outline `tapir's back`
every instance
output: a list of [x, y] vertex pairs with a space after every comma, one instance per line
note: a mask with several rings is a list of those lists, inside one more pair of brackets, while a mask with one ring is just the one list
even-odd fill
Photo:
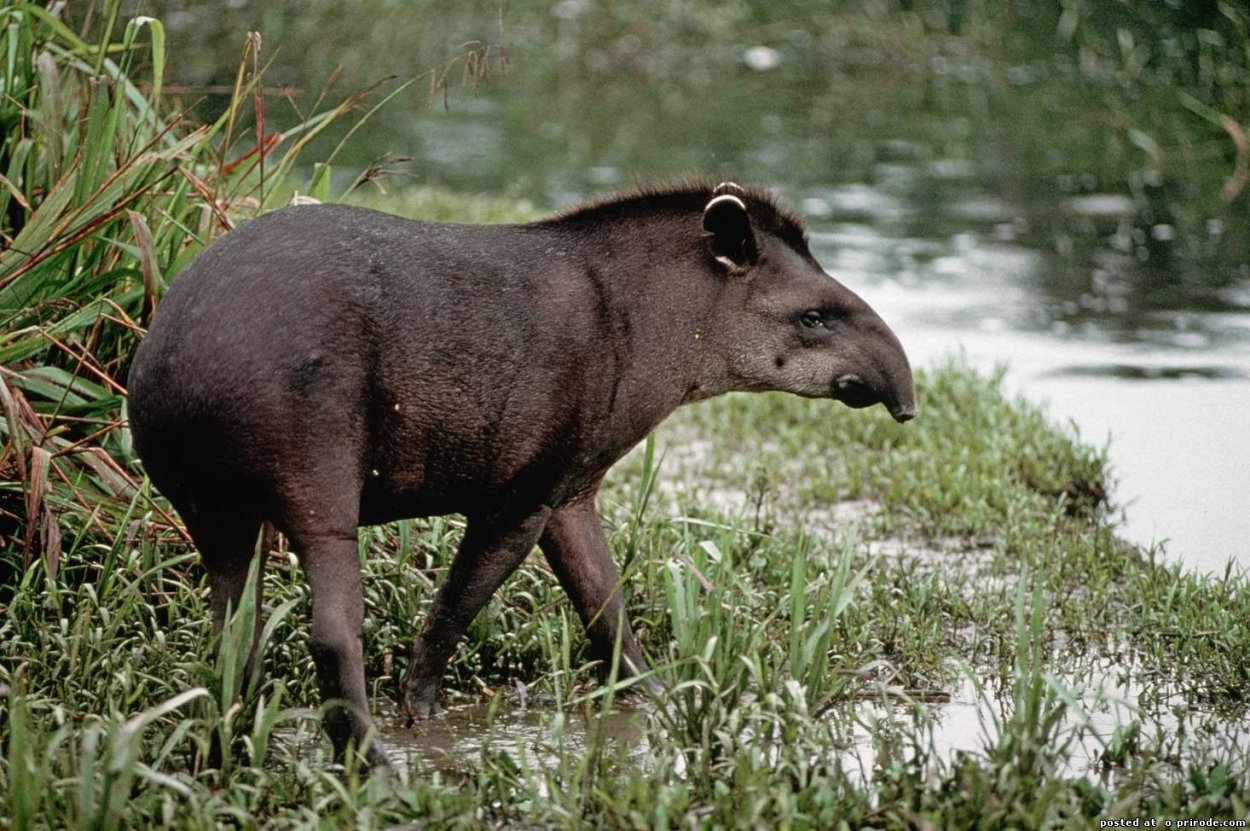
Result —
[[[178, 362], [180, 371], [210, 372], [226, 359], [231, 373], [274, 369], [275, 360], [298, 353], [342, 348], [355, 353], [367, 345], [365, 341], [396, 316], [417, 314], [455, 291], [472, 257], [463, 255], [464, 263], [455, 263], [456, 251], [470, 250], [479, 242], [470, 238], [458, 246], [445, 243], [455, 233], [470, 237], [490, 232], [487, 227], [445, 226], [414, 222], [386, 214], [347, 206], [319, 205], [274, 211], [232, 231], [206, 248], [176, 280], [161, 303], [147, 338], [137, 353], [132, 383], [161, 363]], [[397, 302], [411, 308], [396, 309]]]
[[[176, 502], [179, 488], [217, 478], [220, 485], [238, 488], [245, 479], [258, 479], [257, 491], [271, 491], [289, 468], [313, 452], [351, 452], [355, 466], [381, 479], [390, 471], [406, 480], [366, 482], [366, 486], [412, 499], [423, 486], [418, 477], [442, 476], [441, 497], [470, 490], [491, 471], [499, 478], [534, 461], [553, 419], [557, 430], [589, 368], [568, 359], [578, 337], [577, 317], [593, 317], [593, 309], [578, 309], [573, 263], [564, 263], [539, 232], [523, 226], [473, 226], [420, 223], [360, 208], [324, 205], [277, 210], [235, 230], [205, 249], [171, 285], [135, 358], [129, 379], [130, 417], [136, 447], [156, 484]], [[566, 316], [559, 327], [544, 325], [543, 298], [559, 297]], [[537, 411], [548, 415], [542, 430], [534, 422]]]

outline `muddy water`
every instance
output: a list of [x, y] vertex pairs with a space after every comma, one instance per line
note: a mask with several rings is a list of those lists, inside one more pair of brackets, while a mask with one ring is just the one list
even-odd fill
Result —
[[488, 757], [506, 754], [518, 768], [540, 770], [563, 756], [575, 758], [595, 741], [607, 742], [623, 760], [641, 756], [646, 747], [646, 714], [640, 705], [624, 705], [605, 715], [580, 708], [562, 712], [542, 702], [521, 704], [516, 695], [504, 695], [494, 699], [476, 699], [450, 704], [440, 716], [409, 725], [393, 710], [384, 710], [376, 717], [380, 733], [396, 762], [452, 772], [463, 772]]
[[[451, 705], [440, 717], [408, 727], [393, 712], [380, 712], [377, 723], [393, 760], [403, 768], [423, 772], [439, 771], [452, 777], [465, 775], [488, 761], [507, 760], [514, 769], [536, 775], [557, 770], [562, 760], [580, 760], [593, 746], [607, 747], [615, 763], [645, 767], [654, 742], [663, 742], [663, 732], [653, 726], [653, 705], [640, 702], [605, 713], [521, 705], [515, 696], [506, 695], [493, 700], [475, 700]], [[1149, 704], [1142, 703], [1148, 691], [1124, 681], [1124, 665], [1108, 662], [1081, 672], [1051, 678], [1069, 704], [1055, 733], [1060, 743], [1047, 748], [1054, 752], [1059, 776], [1107, 775], [1105, 758], [1121, 732], [1136, 730], [1142, 746], [1159, 746], [1161, 756], [1183, 759], [1192, 753], [1186, 737], [1199, 737], [1212, 729], [1227, 737], [1230, 748], [1250, 741], [1250, 722], [1229, 722], [1187, 706], [1184, 696], [1150, 691]], [[961, 753], [984, 757], [997, 743], [1012, 714], [1012, 703], [969, 672], [955, 668], [960, 678], [947, 702], [914, 702], [897, 693], [855, 702], [849, 746], [837, 751], [843, 770], [870, 786], [884, 746], [893, 755], [900, 747], [926, 750], [937, 763], [948, 763]]]

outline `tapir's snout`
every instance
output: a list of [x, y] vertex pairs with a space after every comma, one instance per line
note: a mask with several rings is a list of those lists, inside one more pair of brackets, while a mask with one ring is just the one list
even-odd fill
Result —
[[887, 324], [871, 309], [865, 308], [856, 322], [858, 348], [854, 352], [854, 370], [835, 376], [831, 397], [853, 408], [861, 408], [882, 403], [897, 422], [903, 423], [915, 417], [917, 410], [913, 375], [909, 361], [899, 341]]
[[902, 366], [897, 366], [892, 370], [888, 389], [882, 402], [896, 422], [903, 423], [914, 418], [917, 413], [916, 396], [912, 372], [900, 345], [899, 350]]
[[915, 417], [917, 411], [913, 393], [912, 398], [905, 404], [897, 404], [888, 408], [893, 418], [899, 423], [903, 423], [910, 420]]
[[893, 382], [887, 389], [876, 388], [855, 375], [844, 375], [835, 380], [832, 397], [852, 408], [865, 408], [879, 403], [885, 406], [895, 420], [900, 423], [911, 420], [916, 414], [915, 391], [909, 367], [904, 379]]
[[897, 351], [891, 360], [886, 393], [883, 402], [896, 422], [903, 423], [915, 417], [917, 413], [916, 395], [912, 371], [905, 353], [892, 332], [888, 332]]

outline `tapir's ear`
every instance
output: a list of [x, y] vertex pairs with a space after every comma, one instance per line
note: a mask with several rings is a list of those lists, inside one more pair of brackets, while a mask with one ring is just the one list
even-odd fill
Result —
[[723, 183], [713, 190], [713, 198], [706, 204], [702, 220], [702, 226], [710, 251], [715, 258], [731, 268], [742, 269], [754, 263], [757, 256], [757, 248], [746, 205], [746, 193], [734, 183]]

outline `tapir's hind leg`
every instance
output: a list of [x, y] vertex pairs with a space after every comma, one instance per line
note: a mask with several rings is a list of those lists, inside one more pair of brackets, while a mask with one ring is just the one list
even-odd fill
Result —
[[312, 622], [310, 648], [316, 667], [322, 699], [328, 706], [325, 715], [325, 727], [333, 743], [336, 757], [342, 759], [349, 741], [354, 739], [359, 747], [363, 747], [370, 731], [369, 710], [365, 682], [362, 638], [363, 602], [356, 533], [355, 527], [349, 532], [306, 537], [295, 540], [312, 592]]
[[[218, 633], [222, 629], [228, 609], [237, 611], [243, 595], [250, 566], [256, 554], [256, 541], [262, 522], [259, 516], [235, 506], [215, 505], [209, 507], [198, 505], [191, 509], [179, 507], [180, 512], [186, 518], [188, 529], [199, 552], [207, 574], [213, 622]], [[254, 652], [261, 628], [263, 593], [261, 589], [263, 582], [258, 580], [254, 597], [256, 626], [252, 646]]]
[[[289, 496], [287, 508], [278, 524], [285, 531], [298, 554], [312, 591], [312, 621], [310, 645], [325, 709], [324, 726], [333, 744], [336, 758], [342, 760], [350, 742], [358, 748], [369, 747], [365, 761], [372, 767], [392, 767], [382, 744], [373, 734], [366, 688], [362, 640], [363, 602], [357, 531], [359, 490], [348, 483], [325, 487], [305, 486]], [[347, 470], [340, 470], [342, 482], [352, 480]], [[332, 471], [335, 467], [327, 463], [326, 470]]]

